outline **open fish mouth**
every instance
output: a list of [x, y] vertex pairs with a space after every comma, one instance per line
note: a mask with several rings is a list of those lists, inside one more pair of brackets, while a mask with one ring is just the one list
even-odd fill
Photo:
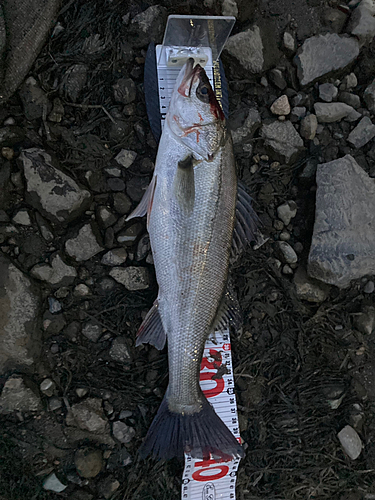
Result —
[[201, 67], [199, 64], [194, 67], [194, 58], [189, 58], [186, 63], [186, 67], [185, 74], [177, 91], [183, 96], [188, 98], [191, 94], [191, 89], [196, 76], [200, 73]]

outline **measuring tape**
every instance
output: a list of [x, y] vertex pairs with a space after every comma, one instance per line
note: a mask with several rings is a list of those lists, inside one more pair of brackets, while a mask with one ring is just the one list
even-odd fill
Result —
[[[237, 408], [235, 395], [231, 353], [230, 335], [228, 330], [215, 333], [215, 341], [207, 340], [204, 351], [200, 373], [200, 385], [204, 394], [219, 416], [231, 431], [237, 440], [241, 443], [238, 420]], [[229, 462], [218, 462], [210, 460], [195, 459], [185, 453], [185, 466], [183, 474], [182, 495], [182, 500], [224, 500], [235, 499], [235, 487], [237, 472], [240, 460], [236, 459]], [[224, 374], [216, 379], [218, 372]]]
[[[217, 413], [233, 434], [237, 440], [241, 443], [235, 394], [229, 330], [221, 332], [215, 332], [215, 338], [206, 341], [200, 372], [200, 385], [206, 397]], [[185, 454], [185, 466], [182, 481], [182, 492], [181, 496], [183, 500], [235, 500], [235, 488], [237, 472], [240, 460], [236, 459], [228, 462], [219, 462], [212, 460], [193, 459], [189, 454]], [[168, 51], [162, 51], [162, 46], [158, 45], [155, 49], [155, 58], [157, 62], [157, 79], [161, 125], [163, 126], [176, 80], [182, 66], [173, 64], [174, 60], [166, 60]], [[225, 92], [223, 96], [219, 63], [213, 63], [211, 49], [207, 47], [200, 47], [199, 58], [204, 57], [207, 62], [204, 68], [218, 100], [226, 113], [227, 101], [223, 102], [227, 97]], [[149, 114], [150, 123], [156, 124], [153, 116]]]

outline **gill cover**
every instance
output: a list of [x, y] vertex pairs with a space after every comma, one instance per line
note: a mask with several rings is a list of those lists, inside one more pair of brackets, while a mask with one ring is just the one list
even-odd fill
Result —
[[172, 96], [167, 117], [167, 122], [172, 132], [193, 152], [196, 159], [203, 159], [211, 161], [220, 147], [224, 144], [226, 136], [225, 118], [204, 69], [199, 65], [193, 67], [194, 61], [191, 57], [182, 68], [177, 79]]

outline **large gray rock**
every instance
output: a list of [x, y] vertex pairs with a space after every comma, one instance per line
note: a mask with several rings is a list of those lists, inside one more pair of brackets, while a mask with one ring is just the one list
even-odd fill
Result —
[[294, 59], [297, 68], [297, 72], [301, 85], [308, 85], [323, 76], [335, 71], [342, 70], [355, 60], [359, 53], [359, 44], [356, 39], [329, 33], [328, 34], [314, 36], [305, 40]]
[[88, 223], [81, 227], [79, 231], [77, 236], [66, 241], [65, 246], [66, 251], [68, 255], [74, 258], [77, 262], [81, 262], [89, 259], [105, 249], [98, 243], [96, 236], [90, 223]]
[[10, 413], [15, 411], [20, 412], [29, 412], [40, 411], [43, 407], [39, 395], [26, 385], [23, 379], [20, 375], [12, 375], [6, 381], [0, 396], [0, 414]]
[[41, 332], [38, 317], [38, 313], [40, 302], [38, 292], [27, 276], [22, 273], [17, 267], [15, 267], [5, 255], [0, 252], [0, 374], [9, 369], [30, 367], [36, 359], [40, 351], [40, 340]]
[[60, 254], [57, 252], [50, 256], [50, 264], [38, 264], [33, 267], [30, 272], [33, 277], [42, 281], [44, 281], [55, 287], [66, 286], [72, 284], [74, 280], [77, 275], [77, 272], [75, 268], [66, 264], [62, 259]]
[[53, 222], [57, 224], [66, 223], [77, 217], [89, 206], [91, 199], [91, 195], [87, 190], [80, 188], [76, 182], [70, 177], [54, 166], [54, 162], [49, 154], [41, 148], [30, 148], [22, 151], [19, 157], [19, 161], [23, 170], [26, 181], [26, 201]]
[[149, 288], [150, 284], [150, 277], [149, 272], [147, 268], [141, 267], [130, 266], [125, 268], [121, 267], [113, 267], [109, 273], [109, 275], [119, 283], [125, 286], [129, 291], [143, 290]]
[[259, 111], [255, 108], [251, 108], [243, 124], [239, 127], [231, 131], [231, 133], [234, 145], [247, 143], [252, 138], [254, 133], [259, 127], [261, 123], [261, 119]]
[[261, 73], [263, 70], [264, 63], [263, 48], [263, 44], [260, 29], [257, 25], [230, 37], [225, 46], [225, 52], [231, 57], [237, 60], [244, 69], [254, 74]]
[[348, 137], [348, 142], [352, 144], [357, 149], [363, 146], [375, 137], [375, 126], [369, 117], [365, 116], [359, 123], [351, 132]]
[[146, 46], [152, 41], [157, 43], [162, 41], [162, 37], [167, 17], [167, 11], [164, 6], [156, 5], [150, 7], [133, 18], [130, 25], [129, 30], [132, 35], [131, 40], [132, 46], [138, 48]]
[[287, 163], [291, 163], [304, 149], [304, 144], [302, 139], [290, 121], [280, 122], [282, 121], [275, 121], [269, 124], [263, 124], [261, 131], [261, 135], [265, 141], [265, 145], [271, 148], [280, 161]]
[[348, 121], [353, 121], [361, 117], [359, 113], [355, 111], [355, 109], [348, 105], [344, 103], [340, 102], [335, 102], [331, 103], [314, 103], [315, 112], [318, 122], [323, 123], [330, 123], [342, 120], [344, 118], [348, 119]]
[[348, 32], [359, 39], [360, 45], [369, 44], [375, 36], [375, 0], [362, 0], [360, 3], [352, 13], [348, 27]]
[[350, 281], [375, 272], [375, 180], [370, 178], [356, 162], [350, 154], [342, 158], [323, 164], [318, 165], [316, 177], [317, 185], [315, 222], [311, 246], [308, 261], [308, 274], [312, 277], [341, 288], [348, 287]]

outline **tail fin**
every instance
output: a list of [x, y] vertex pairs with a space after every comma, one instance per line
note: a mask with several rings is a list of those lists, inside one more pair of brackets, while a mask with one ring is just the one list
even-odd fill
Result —
[[192, 414], [185, 414], [170, 412], [167, 400], [165, 396], [150, 427], [144, 442], [140, 449], [140, 456], [144, 458], [151, 453], [157, 458], [169, 459], [174, 457], [183, 458], [184, 452], [190, 453], [193, 458], [209, 458], [211, 453], [216, 459], [227, 461], [244, 456], [242, 447], [224, 423], [216, 413], [208, 401], [204, 400], [203, 406], [200, 412]]

